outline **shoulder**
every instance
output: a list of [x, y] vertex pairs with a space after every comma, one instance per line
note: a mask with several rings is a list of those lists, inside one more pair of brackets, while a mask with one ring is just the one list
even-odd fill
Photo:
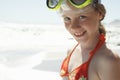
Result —
[[67, 55], [71, 55], [70, 54], [72, 51], [72, 49], [68, 49], [67, 51]]
[[120, 75], [119, 77], [120, 71], [120, 57], [116, 54], [111, 51], [111, 50], [107, 50], [102, 53], [99, 54], [101, 55], [99, 55], [97, 63], [95, 64], [97, 64], [96, 68], [97, 66], [97, 71], [99, 75], [102, 79], [109, 80], [120, 80]]
[[120, 64], [120, 56], [109, 49], [106, 49], [102, 51], [97, 55], [97, 60], [96, 61], [97, 65], [101, 66], [102, 67], [106, 67], [104, 66], [108, 67], [106, 66], [110, 67], [111, 64], [111, 66], [114, 65], [112, 66]]
[[[117, 54], [108, 49], [101, 52], [98, 57], [98, 62], [99, 64], [110, 64], [113, 63], [114, 64], [114, 63], [119, 63], [120, 62], [120, 56]], [[102, 66], [102, 65], [101, 66]], [[103, 66], [104, 66], [104, 65]]]
[[78, 44], [76, 44], [72, 45], [72, 46], [68, 48], [67, 52], [67, 56], [71, 54], [73, 50], [74, 52], [78, 46]]

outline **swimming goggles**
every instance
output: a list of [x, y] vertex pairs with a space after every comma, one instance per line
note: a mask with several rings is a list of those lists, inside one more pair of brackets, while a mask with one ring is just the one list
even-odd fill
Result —
[[[97, 2], [101, 0], [68, 0], [70, 4], [72, 4], [74, 7], [79, 8], [84, 8], [85, 7], [94, 1], [98, 1]], [[46, 5], [47, 3], [47, 7], [53, 10], [55, 10], [59, 9], [61, 5], [64, 0], [47, 0]]]

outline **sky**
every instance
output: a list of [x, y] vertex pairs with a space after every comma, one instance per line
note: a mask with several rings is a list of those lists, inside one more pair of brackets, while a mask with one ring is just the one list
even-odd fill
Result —
[[[26, 23], [41, 24], [61, 24], [62, 22], [62, 18], [58, 15], [56, 11], [49, 10], [46, 6], [46, 0], [0, 0], [0, 21], [9, 22], [22, 23]], [[104, 22], [108, 23], [116, 19], [120, 19], [120, 9], [119, 11], [120, 7], [120, 0], [102, 0], [102, 2], [105, 6], [107, 11], [106, 18], [105, 16]]]

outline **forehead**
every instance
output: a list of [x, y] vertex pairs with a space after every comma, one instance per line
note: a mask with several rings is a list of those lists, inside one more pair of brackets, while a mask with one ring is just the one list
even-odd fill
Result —
[[90, 6], [88, 6], [82, 9], [72, 9], [66, 10], [62, 9], [62, 15], [71, 14], [88, 14], [86, 13], [91, 14], [89, 13], [96, 11]]

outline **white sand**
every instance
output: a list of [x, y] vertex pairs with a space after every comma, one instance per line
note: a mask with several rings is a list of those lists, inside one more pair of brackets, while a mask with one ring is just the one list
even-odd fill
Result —
[[[16, 61], [7, 61], [3, 63], [5, 64], [1, 63], [0, 66], [0, 80], [61, 80], [61, 78], [59, 74], [59, 71], [61, 62], [60, 58], [59, 60], [55, 59], [51, 59], [51, 60], [49, 59], [45, 59], [45, 57], [46, 53], [44, 52], [40, 52], [42, 53], [38, 53], [35, 55], [28, 56], [23, 58], [15, 59], [14, 60]], [[47, 58], [47, 55], [46, 57]]]
[[61, 78], [57, 72], [43, 71], [41, 71], [33, 69], [15, 69], [11, 68], [13, 69], [7, 67], [3, 65], [0, 65], [0, 80], [61, 80]]

